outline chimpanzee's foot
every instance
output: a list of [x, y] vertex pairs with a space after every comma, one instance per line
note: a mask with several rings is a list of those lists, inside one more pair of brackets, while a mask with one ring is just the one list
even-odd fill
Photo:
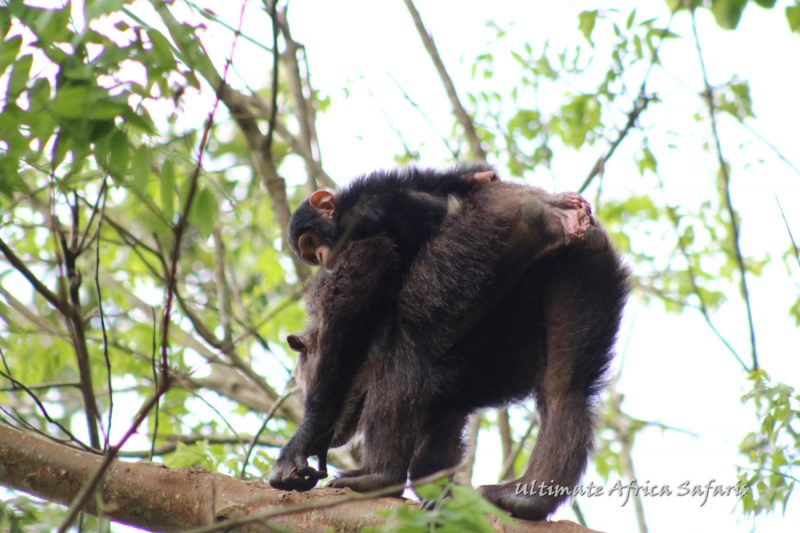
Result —
[[[357, 492], [369, 492], [395, 485], [399, 486], [405, 480], [399, 480], [394, 477], [384, 473], [378, 473], [348, 476], [346, 472], [344, 477], [338, 477], [329, 482], [326, 486], [336, 488], [349, 488]], [[386, 496], [401, 496], [404, 489], [404, 485], [395, 492]]]
[[485, 498], [499, 507], [510, 512], [513, 516], [529, 520], [543, 520], [552, 513], [564, 498], [557, 499], [552, 497], [538, 495], [537, 488], [525, 484], [523, 479], [496, 485], [486, 485], [478, 487], [478, 492]]
[[473, 179], [476, 181], [486, 183], [497, 181], [501, 181], [499, 175], [493, 170], [484, 171], [476, 172], [473, 175]]
[[591, 205], [582, 197], [576, 193], [565, 192], [553, 195], [552, 199], [549, 202], [554, 212], [560, 218], [564, 239], [564, 244], [568, 245], [582, 238], [593, 223]]
[[564, 193], [552, 195], [540, 192], [521, 198], [521, 212], [522, 222], [509, 243], [511, 248], [518, 251], [525, 251], [527, 260], [535, 260], [581, 241], [593, 225], [590, 205], [579, 195], [572, 193]]

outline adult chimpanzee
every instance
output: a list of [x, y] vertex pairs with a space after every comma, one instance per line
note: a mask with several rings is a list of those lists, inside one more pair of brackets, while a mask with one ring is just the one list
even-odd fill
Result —
[[[364, 466], [331, 482], [363, 491], [414, 479], [457, 463], [461, 456], [461, 431], [468, 413], [478, 407], [504, 404], [534, 393], [543, 423], [532, 460], [520, 482], [544, 481], [572, 487], [584, 470], [592, 439], [591, 401], [607, 365], [627, 290], [627, 274], [599, 226], [584, 226], [585, 204], [576, 205], [574, 195], [554, 196], [529, 187], [500, 183], [473, 188], [407, 266], [389, 234], [349, 240], [310, 296], [312, 343], [296, 337], [289, 340], [301, 353], [301, 372], [306, 391], [307, 413], [296, 434], [281, 452], [270, 482], [280, 488], [307, 490], [324, 474], [307, 466], [306, 457], [318, 454], [322, 466], [328, 446], [349, 438], [357, 424], [365, 433]], [[515, 482], [481, 488], [489, 499], [523, 518], [545, 518], [565, 497], [515, 496]]]

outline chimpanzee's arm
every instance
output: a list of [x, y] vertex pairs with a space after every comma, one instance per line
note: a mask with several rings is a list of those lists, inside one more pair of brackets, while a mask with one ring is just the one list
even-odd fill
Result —
[[[281, 451], [272, 471], [270, 482], [273, 487], [289, 490], [310, 490], [325, 474], [323, 461], [331, 440], [336, 422], [341, 416], [347, 394], [360, 367], [366, 358], [371, 339], [389, 303], [390, 294], [396, 293], [398, 261], [394, 243], [383, 235], [351, 242], [337, 255], [331, 272], [321, 274], [327, 277], [313, 294], [322, 316], [317, 353], [312, 355], [316, 359], [306, 385], [305, 413], [296, 433]], [[319, 470], [308, 467], [307, 458], [316, 454], [320, 460]]]

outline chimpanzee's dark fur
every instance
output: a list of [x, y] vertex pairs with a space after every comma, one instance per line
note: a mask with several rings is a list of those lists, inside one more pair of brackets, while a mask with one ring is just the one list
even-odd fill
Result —
[[565, 243], [562, 222], [564, 203], [575, 197], [548, 194], [540, 190], [504, 182], [474, 188], [462, 201], [459, 211], [444, 218], [438, 232], [419, 249], [411, 264], [402, 265], [396, 242], [384, 235], [346, 242], [330, 271], [322, 273], [308, 296], [312, 322], [306, 336], [307, 346], [297, 337], [290, 341], [295, 349], [306, 350], [299, 368], [306, 394], [306, 415], [297, 432], [281, 452], [270, 481], [277, 488], [309, 490], [323, 474], [306, 465], [308, 456], [319, 455], [321, 466], [329, 445], [349, 439], [357, 426], [365, 433], [363, 467], [343, 474], [330, 485], [366, 491], [414, 479], [454, 465], [461, 461], [461, 433], [468, 414], [478, 407], [503, 405], [534, 394], [542, 424], [529, 465], [519, 480], [480, 488], [486, 497], [520, 518], [545, 519], [566, 497], [515, 495], [515, 483], [546, 482], [572, 488], [579, 480], [592, 447], [593, 429], [592, 401], [612, 356], [612, 347], [628, 288], [628, 274], [601, 228], [593, 224], [579, 240]]
[[324, 220], [307, 200], [301, 203], [292, 215], [289, 228], [289, 241], [296, 255], [298, 239], [305, 231], [314, 230], [322, 237], [322, 242], [337, 250], [346, 242], [359, 240], [379, 234], [388, 234], [396, 245], [404, 265], [411, 260], [421, 245], [429, 239], [442, 222], [448, 211], [448, 197], [452, 195], [461, 199], [485, 184], [473, 179], [474, 173], [492, 171], [489, 165], [476, 164], [456, 166], [446, 170], [421, 169], [413, 167], [392, 171], [378, 171], [357, 178], [336, 194], [336, 208], [333, 220]]

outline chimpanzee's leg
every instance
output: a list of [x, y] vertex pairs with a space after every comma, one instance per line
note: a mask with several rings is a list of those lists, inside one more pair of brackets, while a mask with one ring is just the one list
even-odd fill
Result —
[[427, 400], [433, 395], [426, 387], [426, 377], [414, 360], [415, 354], [410, 353], [410, 344], [395, 338], [394, 342], [378, 341], [371, 356], [380, 358], [376, 365], [374, 377], [366, 396], [360, 424], [364, 432], [362, 467], [355, 472], [346, 472], [340, 477], [331, 481], [327, 486], [336, 487], [347, 487], [360, 492], [367, 492], [398, 484], [397, 495], [401, 494], [408, 476], [409, 466], [428, 411]]
[[592, 399], [602, 385], [604, 374], [612, 356], [612, 346], [617, 332], [620, 316], [628, 290], [627, 273], [610, 246], [597, 252], [597, 244], [606, 237], [593, 235], [586, 245], [564, 251], [553, 263], [542, 281], [544, 322], [547, 328], [547, 357], [542, 378], [535, 391], [541, 422], [539, 434], [527, 468], [520, 478], [503, 484], [480, 487], [480, 492], [490, 501], [520, 517], [535, 520], [544, 519], [566, 500], [583, 473], [593, 446], [594, 418], [592, 410]]
[[422, 429], [410, 467], [409, 474], [412, 481], [454, 466], [460, 463], [463, 457], [464, 446], [462, 433], [467, 420], [467, 415], [459, 411], [434, 410], [429, 415]]

